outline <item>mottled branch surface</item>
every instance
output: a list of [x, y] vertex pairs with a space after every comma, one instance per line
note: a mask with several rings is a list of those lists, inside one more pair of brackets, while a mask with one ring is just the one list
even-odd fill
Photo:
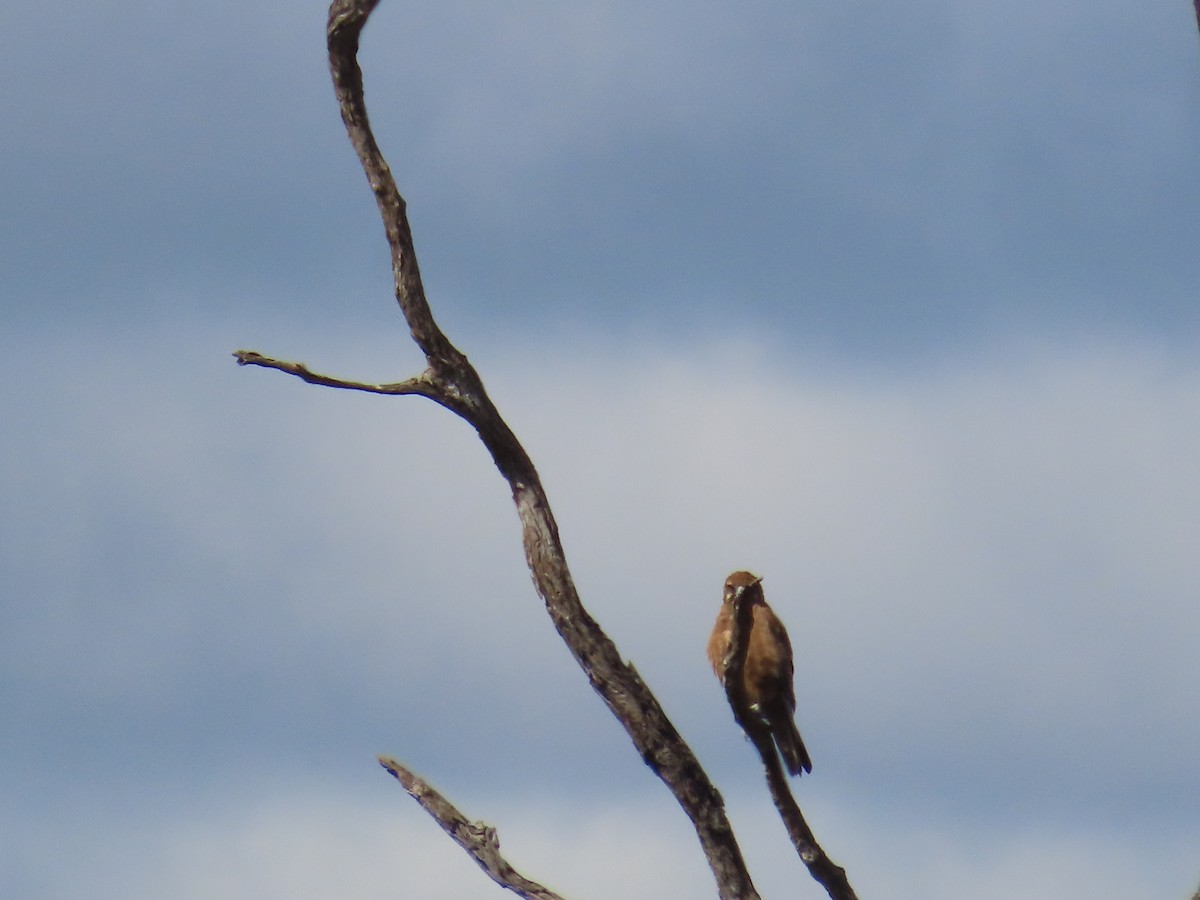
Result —
[[736, 720], [753, 743], [761, 758], [772, 799], [798, 854], [814, 879], [822, 885], [833, 900], [858, 900], [844, 869], [832, 861], [818, 844], [790, 790], [789, 783], [766, 723], [751, 708], [745, 691], [743, 672], [748, 649], [753, 615], [752, 603], [748, 592], [743, 592], [736, 598], [728, 651], [723, 661], [725, 691]]
[[727, 818], [721, 797], [646, 685], [581, 603], [566, 563], [558, 529], [539, 476], [523, 447], [492, 403], [477, 372], [437, 326], [425, 296], [403, 200], [371, 130], [363, 97], [362, 75], [357, 59], [361, 31], [379, 0], [335, 0], [330, 7], [327, 34], [331, 72], [343, 122], [375, 196], [391, 252], [396, 297], [414, 341], [426, 357], [427, 369], [416, 377], [391, 385], [372, 385], [315, 374], [302, 364], [278, 361], [255, 351], [237, 351], [238, 364], [278, 369], [316, 384], [376, 393], [417, 394], [431, 399], [465, 419], [477, 432], [512, 491], [522, 529], [525, 554], [534, 584], [557, 630], [596, 691], [621, 723], [642, 758], [667, 786], [691, 820], [716, 881], [720, 898], [746, 900], [758, 897]]
[[481, 822], [471, 822], [441, 794], [422, 779], [397, 762], [387, 757], [379, 757], [379, 762], [405, 789], [477, 863], [493, 880], [527, 900], [564, 900], [559, 895], [541, 885], [522, 876], [501, 855], [498, 835], [493, 827]]

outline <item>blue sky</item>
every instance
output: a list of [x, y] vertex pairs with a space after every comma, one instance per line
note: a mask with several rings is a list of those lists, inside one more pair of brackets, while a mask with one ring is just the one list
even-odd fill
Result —
[[[1200, 653], [1200, 303], [1200, 52], [1190, 5], [1050, 2], [1008, 4], [582, 4], [382, 4], [363, 37], [368, 106], [408, 206], [437, 319], [475, 363], [542, 471], [585, 602], [646, 679], [721, 788], [764, 896], [822, 896], [794, 858], [704, 659], [703, 644], [729, 570], [756, 570], [796, 644], [800, 723], [815, 769], [795, 786], [816, 831], [865, 897], [1187, 897], [1200, 881]], [[473, 816], [495, 823], [514, 864], [572, 897], [711, 896], [711, 883], [690, 829], [569, 660], [530, 587], [507, 490], [467, 427], [423, 399], [352, 396], [234, 365], [229, 352], [248, 346], [353, 379], [400, 380], [421, 367], [392, 299], [387, 255], [373, 201], [341, 128], [325, 67], [322, 6], [95, 2], [80, 9], [0, 10], [0, 192], [3, 197], [0, 487], [0, 893], [33, 897], [493, 897], [496, 890], [372, 762], [377, 752], [407, 761]]]

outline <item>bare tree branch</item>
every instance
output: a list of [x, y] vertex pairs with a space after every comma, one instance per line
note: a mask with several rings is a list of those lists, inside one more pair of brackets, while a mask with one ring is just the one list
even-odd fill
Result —
[[316, 384], [381, 393], [422, 394], [450, 409], [474, 427], [512, 491], [521, 524], [526, 558], [534, 582], [556, 629], [593, 686], [623, 726], [644, 761], [667, 786], [691, 820], [723, 900], [757, 900], [758, 896], [731, 828], [720, 795], [649, 689], [584, 607], [573, 584], [556, 523], [538, 474], [527, 454], [490, 399], [477, 372], [437, 326], [425, 297], [404, 202], [371, 130], [363, 97], [362, 75], [357, 61], [360, 33], [379, 0], [335, 0], [330, 7], [327, 34], [331, 72], [343, 122], [377, 201], [391, 253], [396, 296], [414, 341], [425, 355], [428, 367], [420, 376], [394, 385], [368, 385], [314, 374], [300, 364], [279, 362], [250, 350], [237, 353], [239, 364], [275, 368]]
[[493, 827], [481, 822], [471, 822], [442, 795], [421, 778], [393, 759], [381, 756], [377, 760], [478, 864], [498, 884], [529, 900], [564, 900], [559, 895], [519, 874], [500, 854], [498, 835]]
[[768, 727], [751, 708], [746, 694], [743, 672], [749, 644], [753, 612], [750, 593], [744, 592], [736, 596], [728, 651], [723, 661], [725, 691], [736, 720], [756, 748], [762, 760], [770, 793], [796, 851], [814, 879], [823, 886], [833, 900], [858, 900], [844, 869], [832, 861], [820, 847], [794, 799]]
[[345, 380], [312, 372], [303, 364], [277, 360], [262, 355], [254, 351], [239, 350], [233, 353], [239, 365], [251, 365], [274, 369], [294, 375], [309, 383], [325, 386], [373, 393], [393, 395], [422, 395], [440, 402], [435, 385], [423, 375], [414, 377], [403, 382], [387, 384], [370, 384]]

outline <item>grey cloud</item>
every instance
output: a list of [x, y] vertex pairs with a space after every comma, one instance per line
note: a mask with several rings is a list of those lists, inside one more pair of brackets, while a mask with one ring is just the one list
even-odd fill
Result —
[[[771, 327], [852, 353], [864, 350], [903, 357], [1005, 331], [1124, 329], [1172, 337], [1194, 333], [1196, 187], [1190, 161], [1198, 124], [1190, 93], [1195, 41], [1166, 9], [1137, 11], [1115, 4], [1028, 7], [998, 23], [986, 6], [819, 9], [770, 4], [750, 11], [710, 3], [684, 13], [671, 4], [592, 6], [567, 14], [539, 6], [382, 7], [366, 36], [363, 53], [376, 125], [409, 201], [428, 283], [467, 322], [492, 328], [500, 310], [524, 323], [554, 319], [669, 333], [713, 327], [746, 307]], [[230, 8], [218, 6], [134, 15], [103, 4], [81, 20], [44, 23], [53, 41], [34, 39], [23, 19], [11, 22], [17, 53], [7, 63], [6, 193], [21, 224], [2, 259], [12, 315], [39, 321], [50, 309], [125, 325], [171, 304], [234, 312], [248, 295], [283, 290], [312, 315], [329, 315], [331, 298], [387, 292], [387, 264], [369, 194], [340, 131], [322, 60], [320, 8], [242, 11], [229, 29]]]

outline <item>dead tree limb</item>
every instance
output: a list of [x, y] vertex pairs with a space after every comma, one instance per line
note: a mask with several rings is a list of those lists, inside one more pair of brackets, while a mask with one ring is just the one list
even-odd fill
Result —
[[314, 374], [301, 364], [278, 361], [253, 351], [237, 351], [238, 364], [275, 368], [316, 384], [381, 393], [416, 394], [433, 400], [467, 421], [476, 431], [511, 489], [521, 524], [526, 558], [535, 585], [556, 629], [595, 689], [623, 726], [644, 761], [668, 787], [692, 822], [723, 900], [750, 900], [758, 897], [727, 818], [721, 796], [635, 669], [622, 659], [616, 647], [582, 605], [568, 569], [558, 529], [539, 476], [527, 454], [490, 399], [477, 372], [437, 326], [426, 299], [416, 259], [405, 203], [371, 131], [363, 96], [362, 76], [357, 57], [361, 31], [379, 0], [334, 0], [329, 11], [327, 38], [331, 72], [343, 122], [377, 201], [391, 254], [396, 296], [414, 341], [426, 357], [427, 367], [422, 374], [395, 385], [372, 385]]
[[844, 869], [832, 861], [818, 844], [792, 794], [767, 724], [751, 708], [746, 694], [743, 673], [749, 643], [753, 612], [751, 599], [748, 591], [736, 596], [728, 651], [723, 661], [725, 691], [736, 720], [757, 750], [761, 758], [771, 796], [795, 849], [814, 879], [823, 886], [833, 900], [858, 900]]
[[379, 757], [379, 762], [405, 789], [477, 863], [496, 883], [528, 900], [564, 900], [559, 895], [521, 875], [501, 856], [498, 835], [493, 827], [481, 822], [471, 822], [441, 794], [426, 782], [402, 765], [387, 757]]
[[432, 385], [424, 375], [408, 379], [402, 382], [386, 384], [372, 384], [345, 380], [312, 372], [305, 364], [271, 359], [256, 352], [239, 350], [233, 353], [239, 365], [251, 365], [274, 369], [294, 375], [311, 384], [388, 395], [419, 395], [437, 399]]

